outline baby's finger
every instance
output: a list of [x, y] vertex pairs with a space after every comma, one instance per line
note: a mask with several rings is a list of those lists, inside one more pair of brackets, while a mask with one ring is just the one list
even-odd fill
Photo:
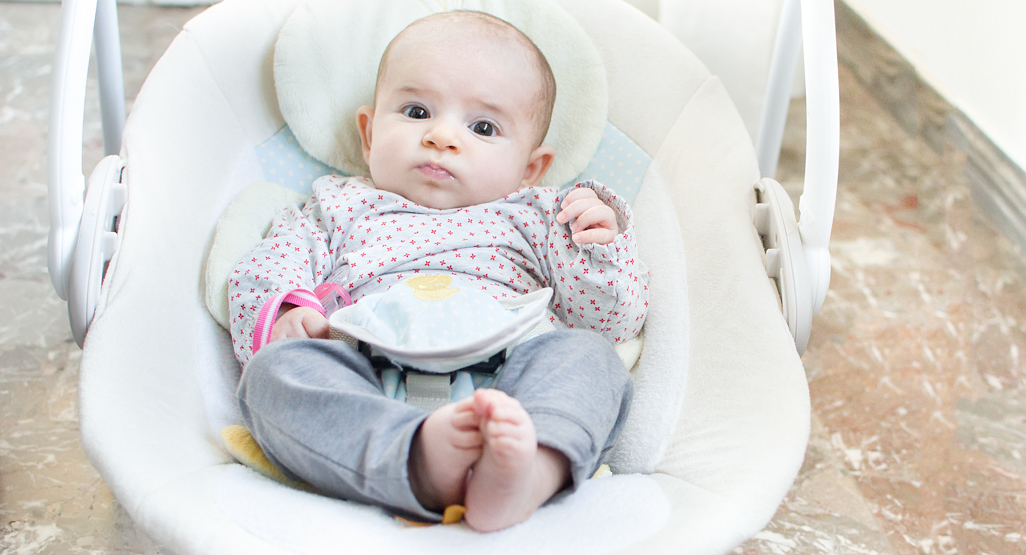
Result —
[[569, 192], [564, 198], [560, 206], [564, 208], [578, 200], [590, 198], [597, 198], [597, 195], [593, 189], [585, 187], [578, 187]]
[[530, 416], [518, 405], [516, 406], [497, 406], [487, 421], [487, 424], [496, 423], [508, 424], [514, 426], [521, 426], [530, 422]]
[[286, 330], [272, 332], [271, 336], [268, 339], [268, 343], [287, 338], [308, 338], [305, 333], [305, 332], [292, 329]]
[[530, 434], [533, 430], [525, 425], [508, 422], [501, 422], [491, 421], [485, 426], [484, 434], [489, 438], [493, 440], [504, 437], [517, 438], [522, 438]]
[[293, 337], [296, 338], [308, 338], [306, 331], [297, 318], [289, 314], [287, 314], [276, 321], [272, 329], [268, 342], [272, 342], [280, 339]]
[[279, 326], [275, 326], [268, 338], [268, 343], [289, 337], [284, 331], [283, 327]]
[[472, 449], [481, 448], [484, 443], [484, 436], [480, 431], [476, 429], [472, 431], [455, 431], [451, 432], [448, 438], [452, 445], [461, 449]]
[[613, 230], [617, 230], [616, 216], [612, 209], [602, 203], [601, 205], [591, 207], [577, 217], [576, 221], [572, 224], [571, 228], [574, 233], [593, 228], [603, 228]]
[[480, 419], [477, 414], [472, 411], [461, 411], [454, 414], [451, 421], [454, 428], [465, 430], [478, 430]]
[[316, 312], [312, 311], [303, 315], [302, 323], [302, 327], [308, 337], [326, 339], [330, 338], [328, 320], [323, 316]]
[[611, 243], [616, 237], [616, 232], [602, 228], [595, 228], [575, 233], [571, 237], [574, 242], [579, 245], [586, 244], [601, 244], [603, 245]]
[[575, 201], [567, 206], [557, 214], [556, 220], [560, 223], [566, 223], [576, 218], [589, 209], [598, 206], [606, 206], [597, 198], [583, 198]]

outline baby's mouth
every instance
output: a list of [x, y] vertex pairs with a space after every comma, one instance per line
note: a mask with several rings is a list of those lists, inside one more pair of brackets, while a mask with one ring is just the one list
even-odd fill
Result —
[[454, 179], [454, 176], [445, 168], [439, 165], [432, 163], [426, 163], [417, 167], [418, 172], [419, 171], [428, 178], [435, 181], [444, 181]]

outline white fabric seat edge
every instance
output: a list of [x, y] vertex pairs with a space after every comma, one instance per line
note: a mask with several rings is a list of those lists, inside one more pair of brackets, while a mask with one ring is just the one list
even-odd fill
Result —
[[689, 311], [691, 316], [691, 369], [686, 394], [672, 442], [656, 469], [737, 501], [748, 519], [747, 538], [759, 531], [772, 516], [802, 464], [809, 433], [811, 409], [805, 372], [764, 270], [761, 243], [750, 218], [754, 202], [754, 186], [759, 177], [753, 149], [743, 125], [718, 78], [712, 77], [701, 87], [682, 112], [655, 159], [672, 185], [670, 195], [680, 219], [688, 260]]

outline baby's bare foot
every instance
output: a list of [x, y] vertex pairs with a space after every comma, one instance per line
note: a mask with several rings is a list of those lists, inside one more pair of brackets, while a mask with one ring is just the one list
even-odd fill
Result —
[[460, 402], [444, 406], [431, 413], [423, 423], [415, 436], [411, 447], [408, 465], [411, 487], [418, 500], [426, 509], [440, 511], [450, 505], [463, 503], [469, 470], [482, 454], [483, 438], [480, 428], [480, 419], [474, 409], [473, 396]]
[[480, 459], [474, 464], [466, 492], [466, 521], [473, 529], [485, 532], [499, 530], [524, 521], [539, 507], [564, 485], [569, 475], [569, 464], [566, 458], [557, 451], [538, 446], [534, 426], [530, 417], [518, 401], [495, 389], [480, 389], [475, 392], [473, 406], [480, 420], [481, 432], [484, 438], [483, 452]]

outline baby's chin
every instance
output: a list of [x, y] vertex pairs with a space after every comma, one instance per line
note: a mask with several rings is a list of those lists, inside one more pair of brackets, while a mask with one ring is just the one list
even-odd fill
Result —
[[495, 201], [517, 192], [515, 189], [498, 196], [479, 195], [469, 194], [454, 187], [449, 187], [428, 183], [424, 183], [412, 188], [408, 187], [391, 187], [387, 184], [375, 185], [378, 189], [394, 193], [420, 206], [433, 209], [444, 210], [459, 209]]
[[464, 208], [495, 201], [505, 197], [506, 195], [493, 198], [465, 196], [466, 195], [453, 194], [453, 192], [436, 188], [425, 188], [425, 190], [418, 191], [407, 195], [399, 195], [417, 204], [424, 207], [441, 210], [447, 210]]
[[440, 210], [458, 209], [473, 205], [445, 192], [435, 190], [424, 193], [420, 192], [404, 197], [423, 207]]

